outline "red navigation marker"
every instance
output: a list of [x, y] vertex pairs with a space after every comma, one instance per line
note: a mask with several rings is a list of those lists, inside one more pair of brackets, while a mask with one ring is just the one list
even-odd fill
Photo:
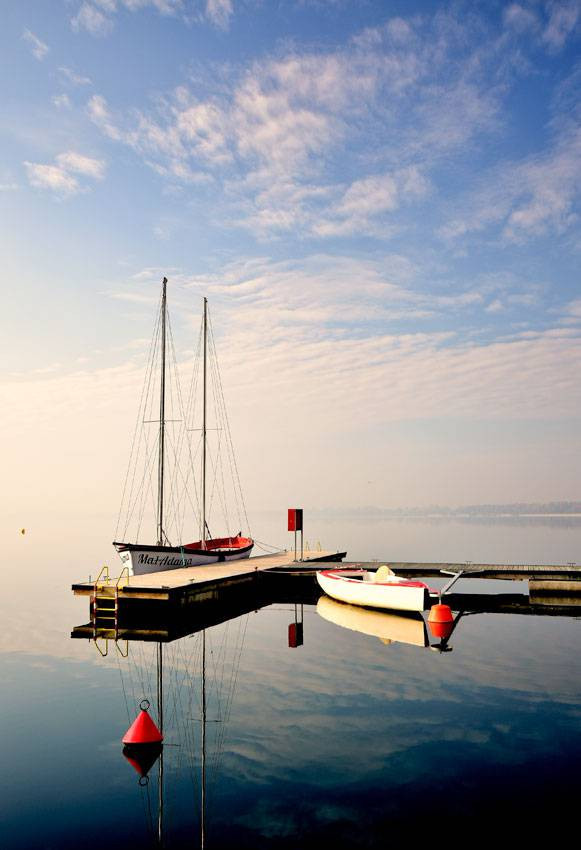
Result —
[[122, 743], [128, 745], [141, 745], [157, 743], [163, 741], [163, 736], [154, 722], [148, 714], [149, 704], [148, 700], [143, 700], [140, 706], [140, 711], [137, 717], [122, 739]]

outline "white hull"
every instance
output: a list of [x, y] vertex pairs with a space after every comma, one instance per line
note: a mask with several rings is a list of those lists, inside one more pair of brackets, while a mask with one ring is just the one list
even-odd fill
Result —
[[210, 565], [220, 562], [240, 560], [251, 556], [249, 551], [244, 552], [233, 550], [224, 552], [216, 551], [209, 554], [199, 555], [195, 553], [179, 552], [166, 553], [162, 552], [155, 552], [145, 549], [133, 549], [129, 551], [125, 551], [118, 553], [124, 565], [129, 567], [131, 575], [142, 575], [156, 572], [195, 566]]
[[336, 600], [355, 605], [388, 610], [423, 611], [429, 607], [429, 589], [421, 582], [411, 581], [390, 575], [389, 580], [380, 582], [374, 581], [374, 574], [361, 570], [325, 570], [317, 573], [317, 580], [323, 591]]

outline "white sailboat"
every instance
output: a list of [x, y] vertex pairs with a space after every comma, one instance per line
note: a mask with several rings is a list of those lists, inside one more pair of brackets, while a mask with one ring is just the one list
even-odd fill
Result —
[[[163, 277], [159, 322], [160, 344], [160, 370], [159, 421], [158, 445], [157, 496], [156, 516], [157, 522], [157, 539], [155, 543], [130, 542], [116, 540], [113, 544], [125, 565], [129, 567], [131, 574], [136, 575], [191, 566], [208, 565], [214, 563], [248, 558], [254, 545], [253, 539], [239, 532], [216, 538], [209, 533], [207, 511], [208, 450], [207, 446], [208, 418], [208, 312], [207, 298], [203, 298], [202, 339], [202, 361], [203, 367], [202, 392], [201, 457], [200, 538], [193, 542], [169, 541], [165, 522], [166, 472], [166, 437], [168, 420], [166, 416], [166, 379], [167, 375], [166, 346], [168, 323], [167, 300], [167, 278]], [[188, 431], [184, 420], [183, 429]], [[140, 414], [146, 409], [142, 406]]]

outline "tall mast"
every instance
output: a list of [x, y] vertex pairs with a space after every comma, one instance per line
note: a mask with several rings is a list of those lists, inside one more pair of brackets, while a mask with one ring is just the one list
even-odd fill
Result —
[[164, 542], [163, 517], [164, 475], [164, 450], [165, 428], [165, 388], [166, 366], [166, 295], [167, 279], [164, 276], [162, 286], [161, 315], [161, 376], [160, 399], [159, 434], [158, 477], [158, 514], [157, 545], [161, 546]]
[[206, 549], [206, 453], [207, 397], [207, 298], [204, 297], [203, 322], [203, 409], [202, 432], [202, 507], [201, 518], [202, 522], [201, 537], [201, 545], [202, 549]]
[[205, 629], [202, 632], [202, 753], [201, 778], [201, 850], [205, 849], [206, 803], [206, 648]]

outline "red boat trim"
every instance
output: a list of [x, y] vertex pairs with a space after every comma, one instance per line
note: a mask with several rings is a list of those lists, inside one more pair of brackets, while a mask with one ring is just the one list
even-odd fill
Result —
[[[374, 585], [378, 586], [401, 587], [420, 588], [429, 589], [427, 585], [422, 582], [403, 579], [401, 581], [393, 582], [373, 582]], [[320, 573], [328, 578], [361, 584], [360, 580], [354, 578], [350, 578], [345, 575], [337, 574], [338, 571], [325, 570]], [[346, 570], [346, 572], [357, 572], [352, 570]], [[360, 571], [363, 575], [363, 570]]]
[[[175, 547], [115, 542], [113, 544], [118, 552], [144, 551], [154, 553], [158, 553], [182, 555], [198, 555], [210, 558], [218, 556], [220, 560], [230, 554], [243, 554], [252, 550], [255, 542], [250, 538], [236, 537], [238, 538], [223, 538], [206, 541], [206, 549], [196, 548], [201, 546], [201, 542], [193, 543]], [[234, 541], [229, 545], [224, 545], [225, 541]]]

